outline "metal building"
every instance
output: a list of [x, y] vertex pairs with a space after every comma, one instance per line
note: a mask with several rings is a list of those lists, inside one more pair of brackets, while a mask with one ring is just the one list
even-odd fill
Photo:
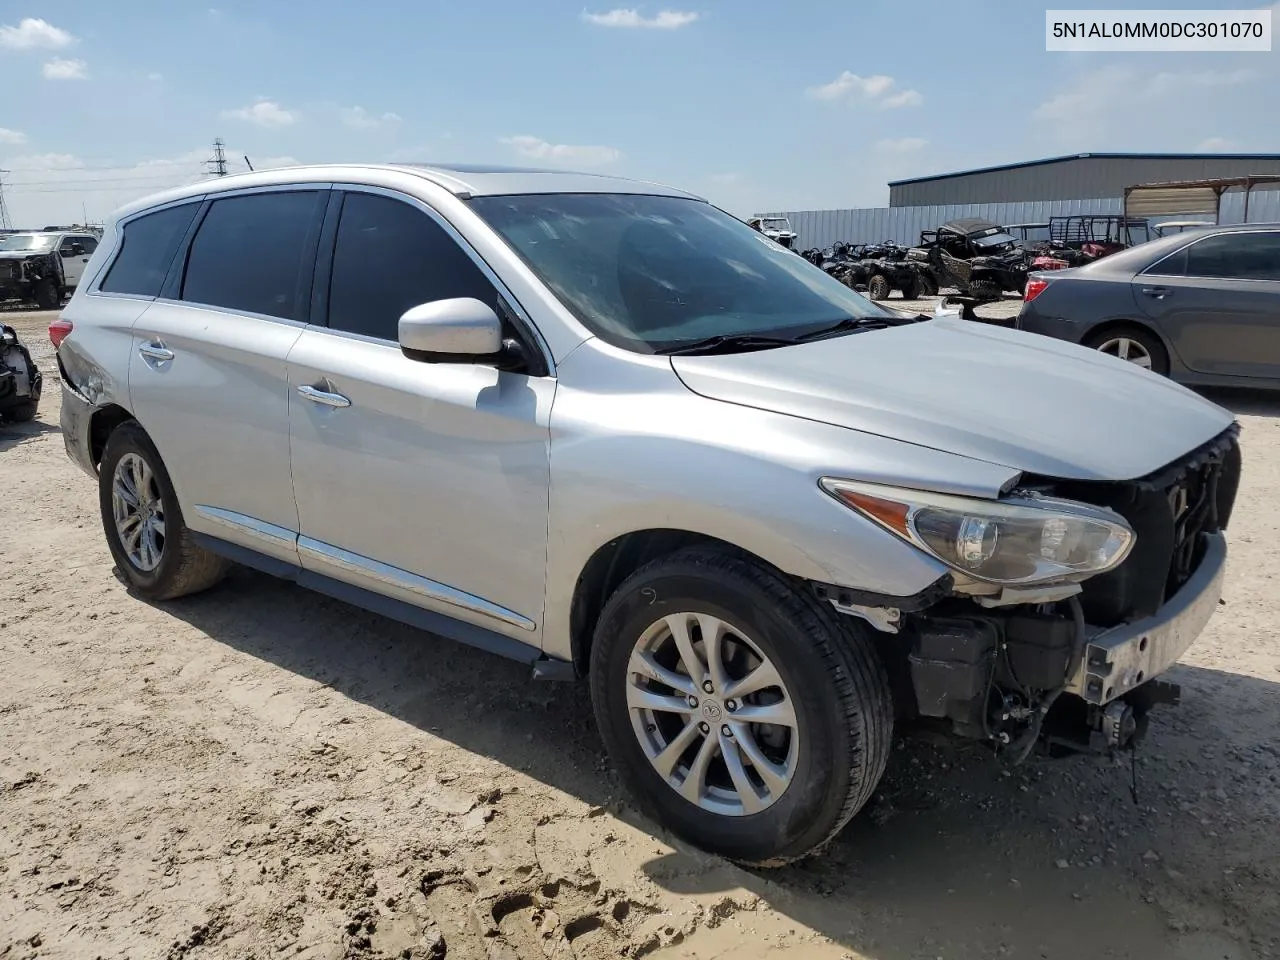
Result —
[[1071, 201], [1122, 198], [1126, 187], [1143, 183], [1257, 175], [1280, 175], [1280, 154], [1156, 154], [1084, 153], [1072, 155], [890, 182], [890, 207], [909, 207], [1049, 201]]

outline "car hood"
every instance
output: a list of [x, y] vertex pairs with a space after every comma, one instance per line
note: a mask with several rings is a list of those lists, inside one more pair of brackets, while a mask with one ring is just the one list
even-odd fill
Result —
[[727, 355], [671, 357], [675, 372], [690, 390], [704, 397], [822, 422], [1006, 466], [1025, 472], [1064, 479], [1127, 480], [1152, 473], [1214, 437], [1232, 423], [1232, 414], [1179, 385], [1114, 357], [1042, 336], [942, 316], [933, 320], [774, 349]]

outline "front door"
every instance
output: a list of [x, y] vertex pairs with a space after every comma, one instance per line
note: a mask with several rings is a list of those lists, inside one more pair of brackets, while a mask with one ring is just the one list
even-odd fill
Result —
[[542, 612], [547, 541], [550, 412], [555, 383], [551, 378], [499, 371], [484, 365], [427, 363], [407, 358], [398, 347], [398, 319], [411, 306], [444, 298], [473, 297], [498, 307], [498, 292], [491, 280], [433, 213], [416, 200], [354, 188], [345, 195], [337, 227], [328, 297], [327, 326], [308, 326], [289, 356], [292, 470], [300, 524], [299, 553], [303, 568], [537, 645]]
[[67, 236], [62, 241], [59, 251], [63, 266], [64, 286], [70, 289], [78, 286], [88, 262], [97, 246], [96, 238], [88, 236]]
[[1280, 230], [1232, 231], [1206, 237], [1155, 264], [1133, 279], [1133, 294], [1140, 309], [1156, 322], [1181, 361], [1191, 370], [1204, 374], [1245, 378], [1280, 378]]
[[185, 261], [185, 272], [143, 313], [134, 326], [129, 386], [135, 413], [154, 442], [169, 471], [188, 527], [296, 565], [297, 514], [293, 499], [288, 448], [289, 390], [285, 358], [302, 332], [307, 311], [315, 248], [328, 190], [299, 188], [246, 193], [215, 199], [196, 228]]

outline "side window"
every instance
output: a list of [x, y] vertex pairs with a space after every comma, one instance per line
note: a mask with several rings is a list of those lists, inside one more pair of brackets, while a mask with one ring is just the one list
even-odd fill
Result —
[[1186, 247], [1154, 263], [1143, 271], [1144, 275], [1175, 277], [1186, 276], [1186, 271], [1188, 252]]
[[173, 207], [137, 218], [124, 224], [121, 248], [100, 287], [101, 291], [148, 297], [157, 297], [174, 255], [200, 205], [196, 202]]
[[379, 195], [351, 192], [346, 195], [336, 237], [329, 296], [329, 327], [391, 341], [398, 340], [398, 318], [412, 306], [441, 299], [468, 297], [479, 299], [497, 310], [497, 291], [477, 265], [434, 219], [407, 203]]
[[75, 241], [81, 244], [86, 256], [92, 255], [96, 250], [98, 243], [97, 239], [93, 237], [76, 237]]
[[1209, 237], [1194, 244], [1188, 250], [1187, 275], [1191, 277], [1262, 280], [1280, 280], [1280, 232], [1259, 232], [1255, 233], [1230, 233]]
[[314, 259], [311, 241], [323, 193], [315, 190], [253, 194], [214, 201], [192, 240], [181, 295], [183, 301], [289, 319], [299, 318], [301, 284]]

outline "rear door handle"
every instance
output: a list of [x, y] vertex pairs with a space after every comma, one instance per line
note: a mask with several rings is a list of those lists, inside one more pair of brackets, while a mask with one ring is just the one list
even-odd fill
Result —
[[316, 403], [337, 408], [345, 408], [351, 406], [351, 401], [346, 397], [336, 392], [324, 391], [310, 385], [303, 384], [297, 387], [297, 392], [304, 398]]
[[145, 358], [159, 363], [171, 360], [175, 357], [174, 352], [160, 344], [152, 342], [153, 343], [143, 343], [138, 348], [139, 354]]
[[1153, 287], [1142, 287], [1141, 292], [1156, 299], [1162, 299], [1171, 293], [1170, 288], [1159, 286]]

